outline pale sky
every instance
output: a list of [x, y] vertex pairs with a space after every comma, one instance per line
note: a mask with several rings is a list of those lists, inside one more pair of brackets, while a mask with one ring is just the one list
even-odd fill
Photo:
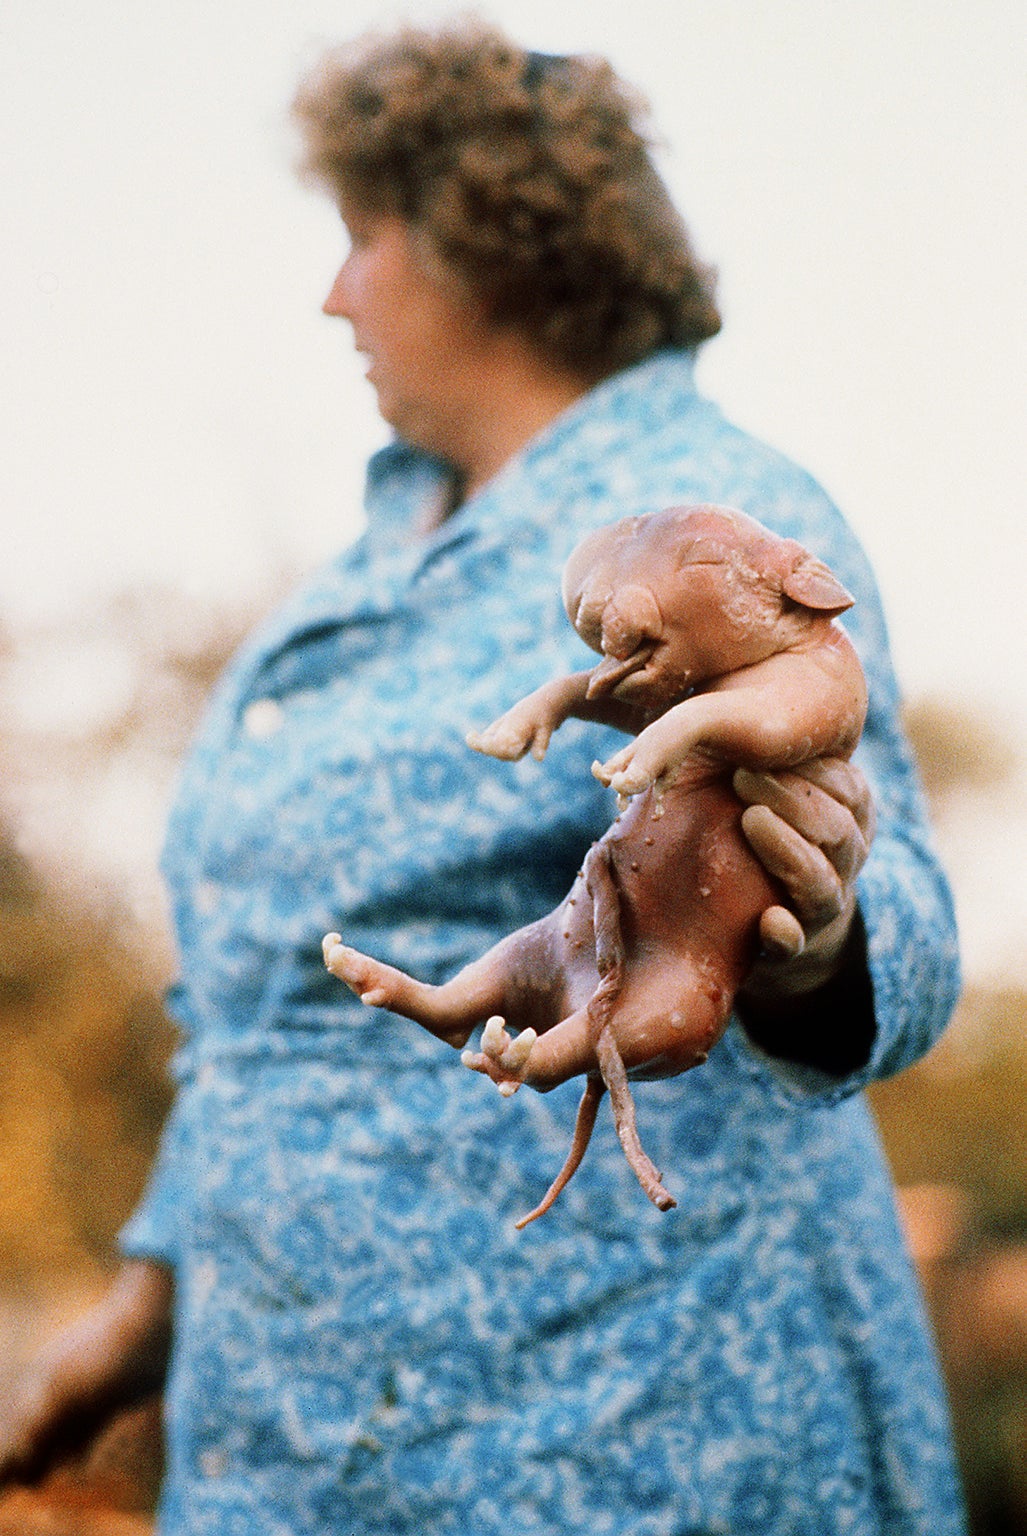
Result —
[[[1025, 25], [1021, 0], [630, 0], [496, 0], [485, 12], [541, 49], [602, 51], [651, 98], [667, 150], [663, 164], [703, 254], [719, 265], [726, 332], [705, 351], [699, 382], [740, 420], [818, 473], [868, 545], [884, 590], [901, 678], [909, 692], [948, 692], [1027, 722], [1027, 645], [1023, 637], [1025, 455], [1023, 450]], [[387, 13], [374, 0], [6, 0], [0, 24], [0, 126], [6, 180], [0, 260], [0, 485], [4, 522], [0, 609], [17, 619], [145, 576], [210, 591], [251, 585], [270, 560], [309, 565], [354, 533], [363, 460], [384, 436], [343, 326], [318, 312], [342, 248], [334, 211], [294, 179], [286, 107], [298, 74], [323, 44], [400, 13], [421, 20], [451, 8], [425, 2]]]

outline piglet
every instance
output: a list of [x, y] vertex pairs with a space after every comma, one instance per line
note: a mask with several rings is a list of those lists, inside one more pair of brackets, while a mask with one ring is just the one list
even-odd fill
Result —
[[582, 1161], [604, 1093], [609, 1089], [617, 1134], [644, 1192], [663, 1211], [676, 1204], [640, 1143], [629, 1080], [675, 1076], [704, 1061], [729, 1022], [734, 998], [757, 954], [761, 913], [780, 902], [780, 892], [750, 849], [741, 829], [742, 806], [731, 787], [733, 769], [790, 770], [821, 756], [850, 757], [867, 711], [865, 681], [852, 645], [833, 620], [854, 601], [821, 561], [736, 510], [694, 505], [623, 520], [590, 535], [574, 551], [564, 572], [563, 597], [571, 624], [601, 659], [593, 668], [545, 684], [467, 742], [477, 750], [502, 759], [543, 758], [552, 733], [571, 716], [614, 725], [633, 739], [593, 772], [620, 795], [620, 815], [592, 847], [569, 894], [551, 914], [509, 936], [442, 986], [430, 986], [343, 945], [337, 933], [324, 939], [326, 965], [370, 1006], [389, 1008], [459, 1049], [484, 1019], [480, 1050], [463, 1054], [464, 1065], [490, 1076], [507, 1095], [525, 1084], [542, 1092], [582, 1073], [587, 1079], [568, 1159], [540, 1205], [516, 1224], [521, 1228], [548, 1209]]

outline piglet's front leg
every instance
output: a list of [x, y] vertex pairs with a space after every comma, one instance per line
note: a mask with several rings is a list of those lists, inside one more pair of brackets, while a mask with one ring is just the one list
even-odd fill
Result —
[[688, 759], [700, 753], [723, 764], [746, 763], [771, 768], [810, 757], [813, 744], [798, 711], [782, 705], [766, 687], [747, 687], [699, 694], [670, 708], [605, 763], [592, 765], [595, 776], [622, 796], [634, 796], [654, 787], [657, 795], [671, 783]]
[[628, 743], [604, 763], [594, 763], [592, 770], [595, 777], [622, 796], [635, 796], [654, 786], [659, 790], [672, 781], [675, 770], [695, 747], [697, 735], [690, 710], [693, 701], [687, 701], [671, 709], [640, 732], [634, 740]]
[[543, 759], [552, 735], [585, 701], [590, 673], [584, 672], [563, 677], [546, 684], [521, 700], [483, 731], [470, 731], [465, 740], [472, 749], [503, 760], [516, 761], [529, 752], [538, 762]]

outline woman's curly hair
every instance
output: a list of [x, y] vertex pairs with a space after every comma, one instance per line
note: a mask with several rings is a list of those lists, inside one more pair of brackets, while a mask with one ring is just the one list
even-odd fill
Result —
[[401, 217], [423, 236], [445, 265], [468, 283], [494, 325], [515, 327], [544, 357], [597, 377], [637, 361], [661, 345], [694, 346], [720, 330], [712, 270], [696, 260], [689, 236], [650, 157], [648, 140], [640, 125], [645, 105], [601, 59], [528, 53], [483, 21], [462, 20], [431, 29], [405, 27], [386, 35], [369, 34], [328, 53], [299, 89], [293, 108], [305, 142], [304, 169], [340, 199], [366, 213]]

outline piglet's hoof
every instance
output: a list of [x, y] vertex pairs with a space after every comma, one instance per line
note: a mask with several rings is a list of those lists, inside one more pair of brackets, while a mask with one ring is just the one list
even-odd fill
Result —
[[657, 754], [644, 752], [636, 743], [630, 743], [604, 763], [593, 762], [592, 773], [601, 783], [614, 790], [622, 801], [654, 789], [662, 798], [662, 793], [673, 781], [675, 776], [672, 764], [664, 760]]
[[463, 1065], [489, 1076], [495, 1081], [500, 1093], [506, 1097], [512, 1096], [521, 1085], [521, 1078], [537, 1036], [533, 1028], [522, 1030], [515, 1038], [510, 1035], [501, 1016], [495, 1015], [488, 1020], [482, 1034], [480, 1052], [464, 1051], [461, 1058]]
[[652, 785], [652, 776], [639, 771], [637, 767], [632, 770], [630, 751], [617, 754], [605, 763], [594, 761], [591, 770], [594, 777], [606, 786], [613, 789], [621, 796], [631, 796], [641, 793]]
[[514, 709], [481, 731], [472, 730], [466, 734], [466, 743], [474, 750], [501, 760], [516, 761], [529, 752], [536, 761], [542, 761], [549, 743], [551, 727], [531, 716], [524, 715]]
[[329, 933], [323, 940], [322, 947], [326, 967], [336, 977], [346, 983], [365, 1005], [372, 1007], [388, 1007], [393, 998], [394, 989], [389, 984], [391, 969], [343, 944], [339, 933]]

